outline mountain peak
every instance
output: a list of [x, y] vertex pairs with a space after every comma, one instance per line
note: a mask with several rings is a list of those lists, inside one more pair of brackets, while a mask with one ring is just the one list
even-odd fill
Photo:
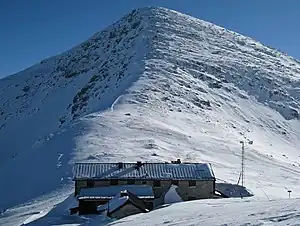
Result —
[[[70, 163], [82, 161], [152, 161], [169, 161], [175, 157], [185, 161], [212, 162], [217, 177], [236, 184], [240, 163], [240, 140], [254, 141], [247, 154], [249, 174], [247, 178], [250, 187], [256, 195], [263, 195], [261, 188], [269, 191], [282, 189], [282, 177], [289, 178], [284, 182], [296, 192], [300, 186], [298, 168], [300, 164], [297, 146], [300, 140], [299, 110], [300, 106], [300, 65], [298, 61], [274, 49], [267, 47], [252, 39], [204, 21], [174, 11], [159, 7], [147, 7], [132, 11], [110, 26], [94, 35], [88, 40], [59, 55], [45, 60], [13, 76], [0, 80], [0, 147], [6, 147], [1, 149], [0, 168], [0, 177], [7, 185], [0, 187], [1, 209], [18, 205], [46, 194], [56, 195], [57, 190], [62, 189], [64, 194], [66, 185], [73, 185], [70, 180], [71, 168]], [[269, 171], [274, 166], [283, 167], [285, 171]], [[22, 194], [18, 191], [22, 183]], [[16, 195], [6, 197], [9, 192]], [[274, 196], [282, 196], [278, 191]], [[42, 177], [41, 172], [49, 176]], [[268, 185], [272, 179], [272, 188]]]

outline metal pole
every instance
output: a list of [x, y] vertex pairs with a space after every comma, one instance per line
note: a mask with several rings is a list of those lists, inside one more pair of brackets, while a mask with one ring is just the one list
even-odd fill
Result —
[[242, 142], [242, 171], [241, 175], [242, 173], [241, 178], [242, 182], [242, 186], [244, 186], [245, 174], [244, 176], [245, 171], [244, 166], [244, 153], [245, 155], [244, 151], [245, 153], [244, 148], [244, 143], [242, 140], [241, 144]]
[[289, 197], [290, 199], [290, 193], [293, 191], [289, 190], [288, 189]]
[[[240, 142], [242, 145], [242, 170], [241, 175], [242, 185], [244, 188], [245, 182], [245, 143], [244, 141], [240, 141]], [[248, 141], [250, 142], [246, 142], [250, 145], [254, 144], [253, 143], [253, 141]]]

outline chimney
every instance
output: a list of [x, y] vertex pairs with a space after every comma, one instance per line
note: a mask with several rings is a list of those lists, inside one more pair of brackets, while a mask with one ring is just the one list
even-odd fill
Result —
[[120, 193], [120, 197], [128, 196], [128, 194], [127, 190], [122, 190]]
[[136, 164], [136, 169], [139, 170], [139, 169], [142, 165], [142, 162], [141, 161], [137, 161]]
[[123, 163], [122, 162], [118, 162], [118, 169], [122, 169], [123, 167]]
[[181, 160], [179, 159], [175, 160], [172, 160], [171, 163], [174, 164], [180, 164], [181, 162]]

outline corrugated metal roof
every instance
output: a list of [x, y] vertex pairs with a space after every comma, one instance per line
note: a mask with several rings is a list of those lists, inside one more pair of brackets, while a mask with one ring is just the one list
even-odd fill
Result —
[[175, 164], [171, 163], [143, 163], [138, 169], [136, 163], [122, 163], [122, 168], [118, 168], [118, 163], [76, 163], [73, 169], [73, 175], [74, 180], [91, 179], [134, 179], [139, 179], [150, 180], [152, 179], [169, 180], [170, 178], [176, 180], [211, 180], [215, 179], [215, 177], [210, 164], [204, 163], [179, 163]]

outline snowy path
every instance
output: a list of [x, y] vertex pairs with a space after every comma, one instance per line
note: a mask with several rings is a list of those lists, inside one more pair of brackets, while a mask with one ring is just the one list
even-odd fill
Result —
[[118, 96], [112, 104], [111, 107], [111, 112], [115, 111], [114, 110], [114, 106], [118, 103], [119, 99], [124, 95], [119, 95], [121, 96]]

